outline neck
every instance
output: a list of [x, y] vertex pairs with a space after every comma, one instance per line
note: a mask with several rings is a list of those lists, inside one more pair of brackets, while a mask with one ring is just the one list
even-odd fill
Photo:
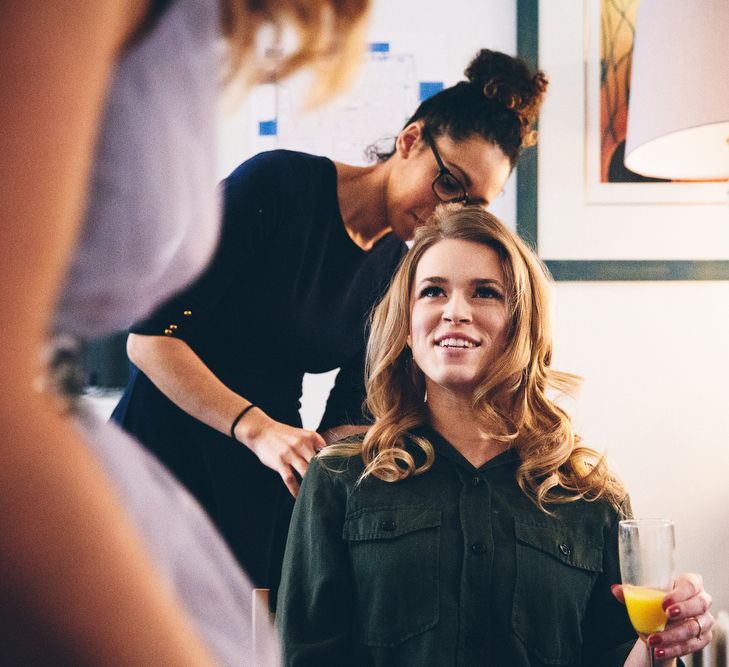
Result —
[[483, 423], [479, 420], [471, 402], [471, 396], [461, 396], [450, 392], [438, 386], [429, 386], [427, 403], [432, 426], [437, 431], [446, 439], [475, 467], [481, 467], [490, 460], [507, 449], [509, 445], [493, 440], [484, 430]]
[[337, 173], [337, 191], [340, 210], [345, 229], [353, 242], [365, 251], [370, 251], [377, 241], [392, 230], [388, 221], [386, 195], [389, 168], [388, 163], [379, 163], [370, 166], [358, 167], [335, 162]]

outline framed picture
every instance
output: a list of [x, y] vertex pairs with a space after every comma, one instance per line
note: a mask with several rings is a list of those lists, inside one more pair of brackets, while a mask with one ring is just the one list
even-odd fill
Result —
[[585, 3], [585, 61], [586, 123], [585, 128], [587, 201], [597, 203], [722, 203], [727, 201], [726, 184], [722, 182], [683, 182], [645, 177], [629, 170], [624, 163], [632, 57], [638, 6], [642, 0], [597, 0]]
[[[546, 71], [551, 83], [540, 119], [538, 148], [525, 154], [518, 168], [517, 231], [535, 246], [557, 280], [729, 280], [729, 200], [726, 183], [645, 182], [623, 172], [619, 143], [624, 139], [624, 114], [628, 80], [625, 64], [632, 48], [636, 0], [563, 0], [559, 3], [535, 0], [517, 0], [518, 51], [522, 58]], [[606, 90], [606, 69], [613, 68], [613, 84], [621, 90]]]

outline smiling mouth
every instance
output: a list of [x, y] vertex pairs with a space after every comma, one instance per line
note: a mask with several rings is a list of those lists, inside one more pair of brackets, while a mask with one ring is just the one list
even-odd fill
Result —
[[480, 344], [472, 341], [459, 338], [445, 338], [435, 343], [436, 347], [447, 348], [456, 348], [460, 349], [473, 348], [479, 347]]

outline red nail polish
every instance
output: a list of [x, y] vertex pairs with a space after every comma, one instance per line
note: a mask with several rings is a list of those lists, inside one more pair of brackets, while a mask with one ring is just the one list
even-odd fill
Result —
[[659, 645], [662, 641], [661, 637], [657, 635], [651, 635], [648, 640], [648, 643], [652, 646]]
[[670, 598], [665, 598], [662, 603], [662, 607], [664, 611], [670, 606], [674, 604], [674, 601]]
[[655, 649], [654, 654], [657, 659], [662, 659], [665, 655], [665, 650], [663, 649]]
[[668, 609], [668, 614], [671, 618], [675, 618], [679, 616], [681, 612], [680, 608], [677, 606], [675, 606]]

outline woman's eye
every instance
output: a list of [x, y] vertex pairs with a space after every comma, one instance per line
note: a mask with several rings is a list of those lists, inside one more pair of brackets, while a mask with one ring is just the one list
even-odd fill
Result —
[[437, 286], [427, 286], [422, 289], [419, 295], [421, 297], [431, 297], [440, 296], [444, 294], [443, 289]]
[[496, 289], [492, 287], [483, 286], [477, 288], [474, 295], [478, 298], [503, 300], [502, 294]]
[[459, 194], [462, 190], [461, 185], [452, 177], [448, 175], [442, 175], [438, 182], [440, 189], [447, 193], [452, 194]]

